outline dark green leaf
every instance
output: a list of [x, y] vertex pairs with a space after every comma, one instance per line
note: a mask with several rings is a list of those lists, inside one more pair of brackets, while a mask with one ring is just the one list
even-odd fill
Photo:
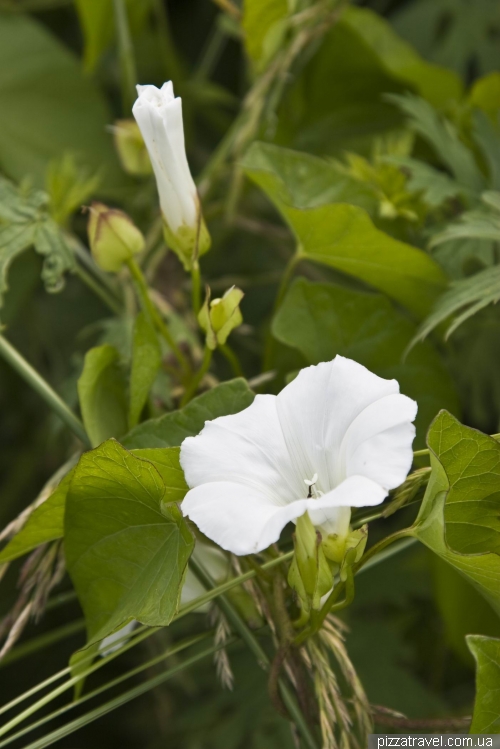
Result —
[[137, 317], [135, 322], [133, 336], [132, 363], [130, 382], [129, 428], [136, 427], [161, 363], [161, 349], [155, 330], [143, 311]]
[[442, 411], [431, 425], [428, 436], [428, 445], [431, 452], [432, 475], [414, 529], [414, 535], [467, 578], [486, 598], [500, 615], [500, 555], [496, 553], [499, 549], [500, 524], [498, 520], [500, 505], [500, 445], [492, 438], [468, 427], [463, 426], [449, 413]]
[[253, 402], [254, 395], [243, 378], [239, 378], [219, 385], [194, 399], [186, 406], [178, 411], [144, 422], [132, 430], [122, 441], [127, 448], [152, 447], [169, 447], [180, 446], [185, 438], [199, 433], [207, 420], [212, 420], [220, 416], [236, 413], [246, 408]]
[[247, 155], [243, 165], [246, 172], [266, 193], [280, 211], [296, 235], [300, 254], [303, 258], [327, 265], [350, 275], [386, 293], [420, 317], [428, 313], [434, 301], [445, 286], [446, 278], [437, 264], [424, 252], [393, 238], [376, 228], [367, 213], [361, 208], [343, 203], [331, 203], [304, 210], [294, 202], [294, 197], [286, 187], [292, 179], [291, 171], [283, 168], [285, 154], [275, 163], [269, 150], [265, 148], [265, 160], [260, 157], [260, 145], [255, 145]]
[[422, 440], [431, 421], [441, 407], [457, 411], [458, 405], [452, 382], [436, 351], [429, 345], [416, 348], [404, 360], [404, 352], [415, 333], [415, 325], [395, 310], [384, 296], [358, 292], [328, 284], [313, 283], [304, 279], [296, 279], [272, 323], [272, 334], [284, 344], [298, 349], [310, 365], [330, 360], [337, 354], [352, 358], [382, 377], [399, 381], [402, 392], [417, 400], [419, 407], [417, 422], [418, 432]]
[[111, 120], [111, 115], [103, 98], [91, 80], [83, 76], [78, 59], [41, 24], [25, 14], [4, 13], [0, 17], [0, 92], [2, 103], [0, 114], [0, 168], [17, 181], [29, 174], [38, 186], [44, 185], [47, 163], [64, 152], [73, 152], [92, 170], [100, 170], [103, 176], [103, 186], [111, 187], [123, 180], [113, 148], [111, 136], [106, 133], [106, 126]]
[[477, 635], [469, 635], [466, 641], [476, 661], [477, 668], [476, 677], [476, 696], [470, 733], [500, 734], [500, 640]]
[[111, 437], [119, 437], [126, 432], [128, 423], [127, 414], [128, 409], [124, 376], [119, 365], [119, 354], [111, 345], [104, 345], [92, 349], [86, 354], [83, 371], [78, 381], [78, 391], [84, 424], [92, 445], [96, 446]]
[[164, 481], [152, 463], [138, 458], [125, 450], [113, 439], [83, 455], [75, 471], [68, 493], [65, 520], [65, 551], [68, 568], [86, 617], [89, 644], [101, 639], [133, 619], [152, 626], [167, 626], [176, 612], [187, 563], [194, 543], [186, 524], [175, 505], [167, 507], [161, 504], [165, 497]]

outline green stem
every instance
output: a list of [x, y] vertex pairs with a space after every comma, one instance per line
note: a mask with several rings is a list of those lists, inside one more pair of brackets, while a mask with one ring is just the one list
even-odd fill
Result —
[[128, 20], [125, 0], [113, 0], [116, 30], [117, 34], [120, 65], [123, 112], [128, 117], [136, 97], [137, 72], [136, 67], [133, 45]]
[[118, 677], [110, 681], [79, 698], [45, 716], [39, 720], [32, 723], [0, 743], [0, 747], [2, 748], [48, 722], [73, 709], [104, 692], [117, 686], [121, 683], [160, 663], [169, 657], [178, 653], [211, 637], [212, 633], [209, 632], [194, 636], [180, 642], [165, 651], [159, 655]]
[[171, 349], [185, 373], [189, 373], [190, 369], [189, 362], [180, 349], [174, 339], [170, 331], [150, 298], [147, 284], [143, 274], [135, 259], [131, 258], [127, 262], [128, 267], [136, 283], [143, 307], [150, 316], [153, 322]]
[[[268, 672], [271, 665], [270, 660], [255, 636], [243, 620], [233, 605], [223, 593], [218, 599], [217, 603], [234, 629], [255, 656], [259, 664]], [[279, 684], [282, 698], [289, 712], [309, 749], [318, 749], [316, 742], [297, 704], [293, 695], [284, 681], [279, 679]], [[203, 585], [209, 589], [214, 589], [215, 585], [211, 577], [206, 570], [191, 556], [190, 567]]]
[[218, 62], [227, 38], [226, 35], [217, 18], [207, 44], [202, 52], [201, 58], [197, 66], [197, 68], [193, 76], [195, 80], [209, 79]]
[[239, 360], [236, 354], [228, 344], [222, 344], [224, 345], [219, 345], [219, 349], [230, 365], [232, 370], [235, 377], [245, 377]]
[[207, 346], [205, 346], [204, 354], [201, 366], [194, 376], [186, 389], [180, 404], [181, 407], [185, 406], [194, 396], [202, 380], [209, 368], [212, 359], [213, 351]]
[[39, 636], [33, 637], [7, 653], [0, 661], [0, 669], [9, 664], [41, 650], [85, 629], [85, 623], [84, 619], [80, 619], [57, 628]]
[[405, 528], [388, 536], [383, 539], [370, 548], [354, 566], [355, 574], [370, 561], [374, 557], [378, 555], [387, 547], [395, 542], [412, 536], [412, 528]]
[[80, 717], [27, 746], [25, 749], [42, 749], [51, 745], [82, 727], [117, 708], [144, 694], [168, 680], [181, 671], [215, 653], [228, 643], [224, 643], [208, 648], [166, 671], [144, 682]]
[[196, 317], [197, 317], [201, 307], [201, 277], [200, 268], [198, 260], [194, 260], [191, 272], [192, 286], [192, 303], [193, 311]]
[[17, 372], [45, 401], [49, 406], [84, 444], [86, 447], [90, 447], [90, 442], [85, 431], [84, 425], [80, 420], [69, 408], [60, 397], [52, 388], [41, 376], [8, 341], [0, 333], [0, 354]]
[[104, 303], [111, 311], [118, 315], [122, 314], [123, 310], [120, 304], [108, 293], [106, 289], [99, 284], [90, 273], [89, 273], [81, 266], [77, 264], [76, 267], [76, 274]]

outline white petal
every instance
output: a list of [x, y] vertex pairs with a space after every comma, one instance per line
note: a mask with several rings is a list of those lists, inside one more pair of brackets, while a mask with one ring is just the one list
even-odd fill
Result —
[[99, 645], [99, 653], [103, 658], [115, 652], [124, 645], [125, 645], [129, 638], [123, 639], [127, 635], [131, 634], [138, 624], [137, 620], [132, 620], [121, 628], [102, 640]]
[[338, 356], [332, 361], [304, 369], [277, 397], [277, 408], [280, 421], [293, 464], [303, 478], [308, 478], [317, 472], [319, 476], [316, 486], [319, 491], [328, 492], [347, 477], [341, 453], [342, 442], [347, 431], [356, 418], [371, 404], [382, 398], [399, 392], [398, 381], [382, 379], [354, 361]]
[[237, 414], [221, 417], [207, 423], [199, 436], [187, 438], [181, 445], [180, 461], [188, 484], [191, 488], [212, 482], [228, 481], [244, 485], [257, 492], [268, 496], [270, 504], [284, 505], [296, 499], [308, 496], [302, 478], [295, 480], [283, 434], [276, 410], [276, 397], [271, 395], [257, 395], [253, 403], [246, 409]]
[[342, 450], [347, 475], [359, 474], [368, 477], [387, 489], [395, 488], [403, 482], [411, 467], [413, 456], [412, 444], [415, 436], [415, 428], [412, 422], [417, 412], [417, 403], [401, 394], [396, 394], [380, 399], [369, 406], [356, 418], [347, 431], [342, 444]]
[[271, 503], [268, 497], [249, 487], [227, 481], [221, 481], [201, 485], [189, 491], [181, 504], [183, 514], [191, 519], [204, 534], [224, 549], [238, 555], [246, 555], [266, 549], [269, 545], [277, 541], [286, 524], [303, 514], [307, 508], [307, 503], [315, 500], [300, 500], [281, 507]]

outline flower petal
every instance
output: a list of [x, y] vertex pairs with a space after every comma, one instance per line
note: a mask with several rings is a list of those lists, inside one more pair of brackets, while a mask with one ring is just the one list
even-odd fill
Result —
[[293, 466], [303, 480], [318, 472], [317, 489], [326, 493], [341, 483], [347, 476], [341, 448], [343, 440], [349, 428], [359, 415], [372, 404], [388, 396], [400, 393], [397, 381], [382, 379], [352, 360], [337, 355], [333, 361], [306, 368], [277, 396], [277, 410]]
[[224, 549], [238, 555], [246, 555], [261, 551], [278, 540], [282, 530], [288, 522], [297, 518], [306, 511], [308, 502], [315, 500], [300, 500], [281, 507], [271, 503], [267, 496], [250, 487], [227, 481], [220, 481], [201, 485], [189, 491], [183, 501], [181, 507], [184, 516], [189, 517], [204, 534]]
[[368, 406], [353, 422], [347, 431], [342, 444], [342, 452], [345, 463], [346, 475], [364, 475], [387, 489], [395, 488], [403, 482], [411, 467], [413, 456], [412, 444], [415, 436], [415, 428], [412, 423], [417, 413], [417, 403], [402, 394], [394, 394], [381, 399]]
[[258, 395], [249, 407], [237, 414], [221, 417], [206, 423], [201, 433], [195, 437], [189, 437], [182, 443], [180, 461], [188, 484], [191, 488], [212, 482], [228, 481], [243, 485], [268, 497], [270, 503], [280, 506], [306, 495], [306, 488], [302, 480], [294, 481], [294, 474], [276, 410], [276, 397], [271, 395]]

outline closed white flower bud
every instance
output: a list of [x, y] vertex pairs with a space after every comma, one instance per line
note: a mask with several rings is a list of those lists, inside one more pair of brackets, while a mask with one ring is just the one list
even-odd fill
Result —
[[202, 217], [199, 199], [186, 157], [181, 99], [174, 96], [172, 81], [168, 81], [159, 89], [152, 85], [138, 86], [138, 97], [133, 107], [133, 114], [142, 133], [151, 161], [156, 179], [167, 242], [180, 258], [186, 270], [190, 270], [197, 258], [210, 248], [210, 237]]

